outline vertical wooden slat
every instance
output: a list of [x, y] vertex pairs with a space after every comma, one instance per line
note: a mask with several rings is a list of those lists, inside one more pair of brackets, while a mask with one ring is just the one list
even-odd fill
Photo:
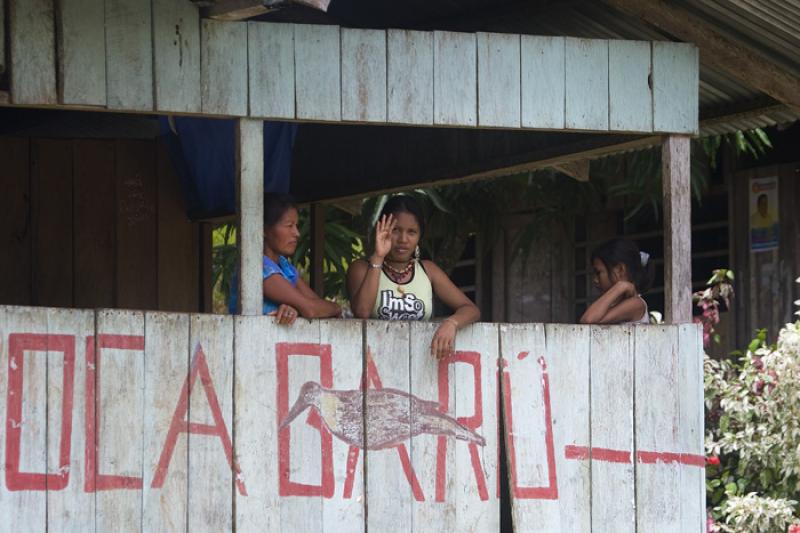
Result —
[[32, 147], [32, 182], [31, 186], [33, 243], [32, 304], [59, 307], [71, 307], [73, 303], [73, 265], [72, 261], [73, 241], [72, 221], [73, 217], [72, 201], [73, 179], [72, 142], [60, 140], [34, 140]]
[[429, 32], [389, 29], [387, 33], [387, 107], [388, 121], [392, 123], [417, 124], [432, 124], [433, 120], [433, 35]]
[[[470, 466], [461, 464], [461, 447], [466, 448], [466, 443], [422, 434], [411, 438], [408, 442], [412, 468], [418, 474], [425, 501], [413, 501], [411, 520], [403, 530], [417, 532], [440, 531], [457, 531], [457, 515], [470, 511], [461, 508], [461, 500], [469, 500], [474, 487], [462, 487], [463, 481], [457, 467]], [[439, 361], [430, 355], [430, 345], [439, 323], [410, 322], [409, 393], [415, 397], [438, 405], [439, 410], [451, 416], [457, 415], [459, 382], [456, 377], [458, 364], [443, 366], [447, 382], [446, 388], [442, 385], [439, 373]], [[437, 472], [440, 468], [446, 473], [444, 487], [437, 487]], [[413, 421], [424, 415], [413, 408], [410, 414]], [[447, 398], [447, 406], [440, 402], [443, 393]], [[479, 511], [477, 504], [471, 511]], [[474, 497], [475, 503], [480, 504], [480, 500]], [[474, 522], [476, 516], [470, 513]], [[463, 406], [465, 412], [469, 407]]]
[[664, 257], [665, 321], [669, 323], [679, 323], [692, 322], [691, 282], [691, 171], [690, 140], [688, 136], [673, 135], [666, 138], [662, 146], [662, 169], [664, 224]]
[[[94, 350], [94, 360], [85, 361], [89, 370], [87, 382], [91, 382], [87, 403], [94, 403], [95, 473], [96, 528], [100, 531], [118, 531], [131, 532], [142, 531], [143, 448], [144, 400], [144, 315], [140, 312], [112, 310], [101, 310], [96, 314], [97, 334]], [[92, 414], [87, 408], [88, 417]]]
[[535, 528], [544, 531], [560, 531], [561, 514], [558, 501], [557, 468], [554, 458], [564, 452], [554, 448], [551, 390], [549, 386], [546, 359], [540, 359], [546, 352], [545, 330], [543, 324], [522, 324], [502, 327], [500, 332], [502, 391], [506, 449], [511, 499], [512, 517], [515, 530], [521, 531]]
[[696, 324], [683, 324], [678, 327], [678, 352], [677, 359], [679, 384], [677, 394], [680, 405], [679, 412], [678, 447], [682, 454], [691, 454], [695, 460], [692, 464], [681, 464], [680, 471], [681, 524], [680, 531], [704, 531], [706, 494], [704, 463], [704, 407], [703, 350], [700, 326]]
[[248, 95], [247, 66], [247, 22], [229, 22], [204, 19], [201, 22], [201, 87], [202, 109], [203, 113], [236, 116], [247, 116]]
[[478, 121], [481, 126], [519, 128], [521, 123], [520, 100], [521, 83], [520, 36], [511, 34], [477, 33], [478, 73]]
[[157, 261], [157, 225], [156, 214], [158, 185], [155, 169], [154, 143], [150, 141], [117, 141], [116, 146], [116, 265], [116, 305], [123, 308], [156, 309], [158, 304]]
[[[87, 475], [85, 465], [86, 433], [86, 339], [94, 335], [95, 315], [94, 311], [84, 311], [52, 308], [47, 310], [48, 334], [71, 337], [74, 344], [74, 358], [70, 363], [62, 351], [51, 351], [48, 356], [48, 473], [58, 473], [66, 483], [66, 487], [49, 485], [47, 495], [47, 528], [52, 531], [78, 531], [93, 532], [95, 528], [95, 503], [93, 494], [87, 494], [85, 490]], [[66, 443], [70, 452], [66, 462], [61, 461], [61, 451]]]
[[7, 304], [26, 305], [31, 303], [31, 224], [29, 150], [28, 138], [0, 137], [0, 183], [0, 187], [3, 192], [0, 196], [0, 246], [5, 256], [14, 260], [0, 261], [0, 278], [7, 281], [0, 284], [0, 302]]
[[[462, 431], [472, 431], [484, 440], [483, 445], [451, 436], [435, 436], [424, 433], [411, 439], [412, 466], [419, 477], [425, 498], [425, 502], [415, 502], [412, 526], [412, 531], [499, 531], [500, 509], [497, 493], [498, 481], [497, 383], [498, 331], [496, 324], [477, 324], [457, 333], [456, 354], [448, 360], [437, 360], [430, 355], [430, 342], [440, 324], [411, 322], [411, 393], [414, 397], [438, 404], [438, 410], [464, 424]], [[429, 415], [418, 410], [411, 413], [418, 420]]]
[[645, 461], [645, 452], [680, 453], [678, 437], [680, 425], [678, 390], [679, 390], [677, 328], [666, 326], [635, 327], [635, 354], [634, 358], [635, 378], [635, 447], [637, 456], [636, 475], [636, 493], [637, 531], [681, 532], [680, 505], [680, 465], [676, 462], [650, 458]]
[[239, 269], [239, 313], [247, 315], [258, 315], [262, 313], [263, 305], [263, 208], [263, 182], [263, 124], [261, 120], [241, 119], [237, 121], [236, 136], [236, 150], [238, 219]]
[[[232, 490], [236, 490], [234, 475], [229, 459], [232, 455], [231, 431], [233, 427], [233, 321], [230, 316], [210, 315], [191, 315], [190, 322], [191, 371], [196, 378], [189, 393], [189, 422], [213, 426], [220, 434], [203, 434], [195, 431], [188, 435], [188, 531], [205, 530], [223, 532], [233, 530], [232, 498]], [[215, 403], [218, 409], [215, 417]]]
[[[169, 432], [175, 412], [189, 400], [184, 386], [189, 372], [189, 314], [146, 313], [145, 318], [144, 373], [144, 408], [143, 451], [145, 479], [142, 491], [142, 519], [143, 531], [186, 531], [188, 516], [188, 437], [186, 433], [179, 433], [173, 447], [169, 448]], [[164, 449], [169, 451], [170, 455], [162, 457]]]
[[697, 47], [689, 43], [656, 42], [652, 44], [653, 108], [653, 130], [659, 132], [682, 133], [697, 134], [699, 127], [698, 87], [699, 81], [699, 56]]
[[234, 361], [234, 454], [240, 462], [248, 494], [244, 496], [234, 492], [236, 514], [235, 519], [236, 530], [243, 533], [267, 531], [281, 531], [280, 513], [281, 499], [279, 495], [278, 441], [276, 430], [280, 422], [275, 404], [276, 393], [273, 387], [263, 386], [267, 383], [277, 384], [276, 354], [275, 345], [286, 340], [289, 333], [286, 328], [275, 325], [273, 317], [255, 316], [235, 316], [234, 321], [235, 348]]
[[157, 253], [158, 269], [158, 309], [170, 311], [199, 312], [199, 285], [200, 267], [199, 244], [199, 225], [191, 222], [188, 218], [178, 176], [173, 171], [166, 145], [162, 142], [156, 142], [156, 162], [158, 185], [157, 233], [158, 245]]
[[[0, 311], [0, 366], [5, 377], [0, 380], [0, 397], [3, 401], [4, 411], [0, 449], [3, 459], [3, 481], [0, 496], [0, 512], [7, 524], [14, 524], [27, 531], [46, 531], [46, 506], [47, 493], [42, 486], [37, 490], [22, 490], [26, 483], [24, 473], [45, 473], [47, 469], [47, 416], [47, 366], [47, 353], [18, 338], [15, 353], [11, 353], [11, 333], [27, 333], [48, 334], [47, 311], [43, 309], [3, 307]], [[8, 400], [16, 397], [19, 402], [14, 410], [8, 404]], [[10, 442], [16, 442], [18, 437], [19, 447], [8, 448]], [[19, 466], [12, 469], [10, 462], [14, 462]]]
[[561, 37], [547, 37], [522, 35], [521, 43], [521, 126], [526, 127], [560, 129], [564, 127], [565, 113], [565, 39]]
[[609, 124], [608, 57], [608, 40], [567, 38], [565, 53], [565, 127], [569, 129], [606, 130]]
[[[353, 471], [349, 470], [350, 445], [335, 435], [332, 440], [332, 456], [334, 497], [322, 499], [322, 531], [326, 533], [364, 533], [366, 526], [366, 495], [364, 491], [364, 449], [360, 450], [358, 463]], [[338, 391], [358, 391], [363, 373], [363, 324], [359, 321], [344, 321], [332, 319], [320, 321], [319, 343], [323, 347], [330, 346], [333, 379], [332, 388]], [[341, 431], [345, 429], [341, 415], [330, 416], [323, 402], [320, 414], [324, 419], [323, 423], [331, 429]], [[352, 493], [345, 497], [343, 488], [352, 480]], [[363, 395], [357, 394], [359, 406], [363, 405]]]
[[434, 124], [441, 125], [473, 126], [477, 124], [477, 55], [475, 34], [434, 31]]
[[6, 47], [5, 16], [6, 0], [0, 0], [0, 74], [4, 74], [6, 70]]
[[387, 117], [387, 99], [386, 32], [382, 30], [364, 30], [343, 28], [341, 32], [341, 65], [342, 119], [363, 122], [385, 122]]
[[153, 35], [154, 59], [155, 109], [159, 111], [188, 112], [199, 112], [201, 108], [200, 83], [200, 25], [198, 8], [186, 0], [153, 0]]
[[[574, 460], [566, 452], [571, 447], [586, 447], [595, 445], [591, 428], [590, 412], [595, 412], [591, 406], [590, 387], [591, 372], [594, 368], [590, 328], [585, 326], [548, 324], [544, 326], [546, 343], [545, 362], [547, 366], [553, 423], [553, 436], [556, 464], [558, 495], [558, 531], [586, 532], [591, 530], [593, 496], [592, 491], [593, 476], [592, 467], [586, 460]], [[538, 355], [532, 352], [527, 357], [534, 357]]]
[[21, 104], [53, 104], [57, 103], [56, 82], [55, 31], [55, 15], [52, 0], [9, 0], [10, 86], [12, 103]]
[[617, 326], [613, 327], [595, 326], [592, 330], [591, 359], [591, 408], [592, 418], [591, 435], [592, 531], [605, 531], [634, 532], [636, 527], [634, 448], [634, 373], [633, 330], [632, 326]]
[[646, 42], [611, 40], [609, 46], [609, 129], [621, 131], [653, 131], [652, 94], [649, 84], [649, 78], [651, 71], [651, 44]]
[[295, 67], [294, 44], [294, 25], [286, 23], [272, 23], [248, 22], [249, 115], [253, 117], [286, 118], [291, 119], [295, 117]]
[[115, 178], [115, 145], [113, 141], [98, 141], [76, 140], [74, 144], [73, 171], [74, 193], [73, 225], [74, 247], [74, 306], [84, 308], [111, 307], [115, 300], [115, 200], [116, 195]]
[[[378, 531], [410, 531], [415, 498], [411, 486], [402, 466], [401, 453], [410, 458], [409, 441], [403, 443], [404, 449], [368, 450], [366, 454], [366, 490], [368, 501], [367, 530]], [[369, 321], [366, 325], [365, 339], [367, 366], [371, 358], [380, 377], [382, 387], [408, 391], [410, 383], [409, 352], [409, 323]], [[379, 407], [367, 403], [365, 417], [367, 428], [367, 446], [370, 446], [369, 433], [383, 433], [377, 425], [381, 418], [379, 414], [372, 423], [370, 411]], [[399, 419], [410, 417], [410, 405], [398, 401], [391, 406]], [[401, 434], [408, 429], [397, 423], [393, 430]]]
[[58, 52], [59, 102], [65, 104], [106, 106], [106, 63], [105, 20], [104, 16], [105, 0], [72, 0], [58, 3], [59, 14], [58, 20]]
[[[286, 495], [293, 493], [307, 493], [305, 498], [282, 497], [280, 504], [281, 531], [324, 531], [323, 512], [323, 495], [326, 491], [325, 470], [326, 464], [325, 441], [329, 436], [308, 418], [312, 414], [303, 412], [282, 429], [277, 437], [286, 439], [278, 454], [279, 462], [283, 462], [280, 474], [288, 477], [282, 493]], [[313, 382], [327, 388], [332, 388], [331, 375], [333, 370], [324, 362], [325, 354], [320, 344], [320, 322], [301, 319], [291, 327], [299, 332], [299, 337], [281, 336], [279, 340], [303, 339], [304, 343], [284, 345], [281, 363], [283, 370], [276, 381], [286, 391], [277, 398], [286, 398], [286, 403], [278, 406], [278, 417], [283, 424], [289, 411], [298, 401], [302, 404], [301, 389], [306, 383]], [[330, 418], [332, 414], [324, 410], [325, 404], [320, 396], [320, 418]], [[312, 401], [309, 406], [312, 411], [316, 402]], [[303, 485], [311, 488], [303, 490]]]
[[153, 110], [153, 74], [152, 61], [153, 57], [151, 17], [151, 0], [106, 0], [105, 5], [106, 80], [107, 84], [107, 106], [112, 109], [139, 110]]
[[338, 26], [304, 25], [295, 25], [295, 35], [294, 39], [295, 57], [296, 118], [326, 121], [340, 121], [341, 114], [340, 30]]

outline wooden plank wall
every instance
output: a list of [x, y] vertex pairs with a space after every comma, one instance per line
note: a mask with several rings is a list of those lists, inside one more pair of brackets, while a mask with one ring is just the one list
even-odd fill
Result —
[[[272, 318], [110, 310], [87, 311], [9, 306], [0, 308], [0, 366], [9, 377], [0, 381], [0, 408], [8, 418], [8, 437], [0, 440], [0, 455], [6, 458], [5, 476], [0, 481], [0, 511], [18, 523], [37, 529], [79, 530], [240, 531], [390, 531], [500, 531], [500, 459], [506, 462], [515, 531], [704, 531], [704, 480], [701, 338], [698, 326], [600, 326], [478, 323], [458, 333], [455, 355], [438, 362], [428, 354], [436, 324], [369, 321], [300, 321], [290, 328], [275, 325]], [[500, 437], [505, 441], [505, 457], [499, 454]]]
[[85, 0], [64, 3], [57, 17], [53, 0], [6, 0], [10, 5], [11, 103], [45, 106], [91, 105], [117, 110], [328, 122], [386, 123], [489, 128], [562, 129], [593, 132], [698, 133], [698, 55], [694, 45], [668, 42], [638, 42], [504, 34], [355, 29], [326, 25], [201, 20], [190, 0]]
[[178, 177], [173, 173], [166, 148], [154, 141], [134, 140], [82, 140], [0, 137], [0, 190], [0, 246], [14, 261], [0, 261], [0, 303], [84, 308], [111, 307], [189, 311], [200, 311], [200, 229], [187, 219]]

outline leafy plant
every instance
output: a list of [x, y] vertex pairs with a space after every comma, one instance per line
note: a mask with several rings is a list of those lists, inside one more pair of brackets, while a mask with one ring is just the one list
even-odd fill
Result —
[[705, 357], [705, 392], [707, 411], [706, 451], [710, 455], [707, 471], [708, 502], [713, 516], [723, 531], [781, 531], [797, 520], [797, 502], [800, 498], [800, 391], [797, 385], [800, 380], [800, 320], [782, 327], [775, 345], [768, 345], [766, 331], [761, 329], [743, 353], [734, 354], [733, 358], [720, 361]]

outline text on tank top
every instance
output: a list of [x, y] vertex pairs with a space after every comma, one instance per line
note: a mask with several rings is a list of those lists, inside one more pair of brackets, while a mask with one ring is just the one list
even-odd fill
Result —
[[383, 320], [430, 320], [432, 313], [433, 293], [431, 284], [426, 272], [419, 261], [415, 261], [412, 277], [407, 283], [397, 283], [390, 279], [386, 273], [381, 269], [377, 294], [371, 317]]

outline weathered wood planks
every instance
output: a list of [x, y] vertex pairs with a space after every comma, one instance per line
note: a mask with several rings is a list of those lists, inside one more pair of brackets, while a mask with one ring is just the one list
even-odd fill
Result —
[[[7, 468], [0, 482], [0, 509], [16, 522], [35, 529], [106, 530], [226, 531], [300, 530], [362, 532], [370, 525], [392, 531], [499, 530], [499, 482], [509, 482], [516, 531], [665, 530], [702, 532], [704, 517], [701, 336], [697, 326], [609, 326], [477, 324], [458, 332], [455, 355], [440, 361], [429, 356], [429, 343], [439, 324], [300, 320], [290, 327], [276, 325], [272, 316], [236, 317], [103, 310], [89, 311], [0, 306], [0, 367], [8, 378], [0, 380], [0, 408], [8, 417], [0, 449]], [[509, 480], [499, 480], [498, 459], [509, 462]], [[498, 455], [499, 438], [505, 439], [505, 458]], [[501, 412], [506, 433], [498, 433]]]
[[58, 25], [58, 63], [59, 85], [59, 103], [68, 104], [105, 106], [107, 101], [106, 96], [106, 47], [104, 26], [105, 22], [105, 0], [70, 0], [58, 3], [59, 8]]
[[295, 74], [294, 25], [281, 23], [267, 24], [252, 22], [248, 24], [248, 54], [249, 114], [253, 117], [263, 117], [293, 119], [295, 115]]
[[163, 112], [191, 112], [196, 113], [201, 111], [200, 71], [200, 23], [198, 9], [184, 0], [154, 0], [152, 5], [153, 18], [154, 96], [155, 110]]
[[44, 105], [56, 103], [55, 15], [52, 0], [8, 0], [11, 81], [10, 79], [11, 101], [16, 104], [33, 104]]
[[[382, 123], [490, 128], [628, 132], [695, 133], [698, 127], [698, 64], [696, 47], [685, 43], [628, 41], [505, 34], [352, 29], [326, 25], [200, 20], [197, 8], [185, 0], [75, 0], [61, 3], [57, 18], [49, 1], [24, 2], [10, 0], [11, 25], [11, 70], [11, 102], [35, 105], [56, 104], [56, 69], [58, 73], [58, 103], [65, 105], [95, 105], [117, 110], [192, 113], [207, 116], [228, 116], [327, 122]], [[42, 37], [33, 39], [29, 27]]]
[[105, 0], [105, 32], [107, 104], [109, 109], [138, 111], [149, 111], [153, 109], [153, 63], [151, 2], [147, 0]]

